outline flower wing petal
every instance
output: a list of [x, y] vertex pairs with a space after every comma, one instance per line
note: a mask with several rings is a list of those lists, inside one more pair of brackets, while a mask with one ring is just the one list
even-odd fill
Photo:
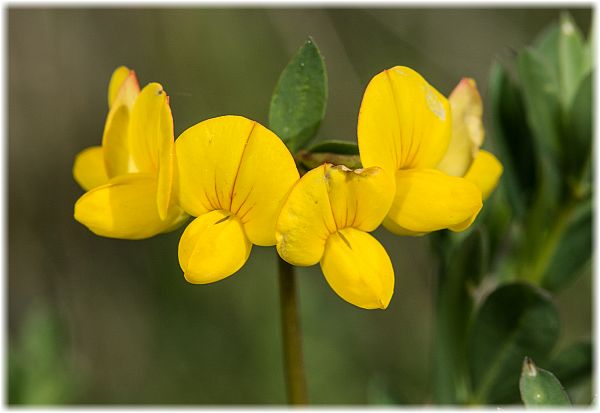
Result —
[[134, 71], [124, 66], [119, 66], [113, 73], [109, 82], [108, 95], [108, 104], [110, 109], [112, 106], [123, 104], [129, 107], [133, 107], [133, 103], [139, 92], [139, 84]]
[[452, 134], [449, 146], [443, 158], [436, 168], [449, 175], [456, 176], [463, 176], [475, 158], [484, 139], [484, 130], [482, 121], [483, 111], [483, 107], [481, 98], [474, 80], [469, 78], [463, 78], [450, 95], [449, 100], [452, 113]]
[[465, 175], [464, 178], [472, 182], [481, 190], [484, 200], [488, 198], [497, 185], [500, 178], [503, 172], [503, 167], [499, 160], [491, 153], [484, 150], [480, 150], [477, 155], [473, 163]]
[[196, 284], [205, 284], [221, 280], [231, 275], [240, 269], [247, 260], [251, 250], [252, 244], [245, 235], [241, 222], [235, 217], [227, 212], [220, 210], [216, 210], [204, 214], [196, 218], [185, 230], [180, 240], [179, 247], [179, 261], [187, 281]]
[[168, 209], [174, 207], [176, 198], [174, 191], [176, 187], [176, 166], [173, 119], [170, 107], [167, 98], [161, 106], [160, 111], [158, 138], [158, 180], [157, 203], [159, 215], [164, 220], [168, 214]]
[[178, 167], [179, 201], [185, 211], [194, 216], [199, 216], [206, 212], [217, 209], [227, 209], [231, 206], [232, 194], [241, 159], [245, 148], [256, 122], [239, 116], [223, 116], [203, 121], [187, 129], [176, 140], [176, 155]]
[[163, 120], [164, 110], [164, 106], [168, 104], [168, 97], [162, 86], [157, 83], [150, 83], [143, 88], [136, 100], [131, 111], [131, 115], [129, 125], [129, 148], [133, 159], [139, 172], [155, 173], [158, 171], [159, 155], [163, 140], [173, 140], [173, 131], [161, 126]]
[[319, 262], [323, 254], [326, 241], [330, 234], [336, 231], [336, 226], [329, 201], [325, 175], [325, 164], [306, 173], [293, 187], [284, 203], [279, 215], [276, 226], [277, 251], [284, 260], [294, 265], [303, 266], [313, 265]]
[[387, 229], [399, 235], [415, 235], [452, 227], [473, 219], [479, 212], [482, 206], [482, 200], [481, 191], [472, 183], [464, 178], [452, 177], [433, 169], [415, 169], [396, 172], [396, 195], [384, 224]]
[[103, 151], [101, 146], [93, 146], [85, 149], [76, 156], [73, 167], [73, 175], [78, 184], [87, 191], [104, 184], [109, 181], [104, 164]]
[[333, 290], [342, 298], [352, 304], [365, 309], [385, 309], [388, 305], [394, 292], [394, 273], [390, 259], [382, 245], [370, 234], [353, 228], [346, 228], [331, 235], [327, 241], [324, 254], [321, 263], [321, 267], [327, 281]]
[[149, 174], [127, 174], [112, 179], [106, 184], [95, 188], [81, 196], [76, 203], [74, 213], [75, 219], [87, 227], [97, 235], [114, 238], [129, 239], [141, 239], [150, 237], [172, 228], [174, 222], [180, 218], [182, 211], [178, 208], [171, 208], [166, 220], [161, 220], [158, 213], [156, 201], [157, 193], [157, 179]]
[[396, 66], [377, 75], [371, 80], [364, 94], [359, 114], [357, 134], [361, 160], [364, 167], [379, 166], [390, 173], [398, 169], [434, 167], [439, 162], [446, 150], [450, 138], [451, 128], [450, 108], [447, 99], [432, 87], [426, 80], [413, 70], [406, 67]]
[[105, 166], [109, 177], [113, 177], [127, 173], [137, 171], [131, 159], [129, 136], [129, 124], [131, 111], [135, 101], [140, 91], [139, 84], [135, 72], [123, 66], [115, 69], [109, 85], [109, 112], [106, 119], [102, 140]]

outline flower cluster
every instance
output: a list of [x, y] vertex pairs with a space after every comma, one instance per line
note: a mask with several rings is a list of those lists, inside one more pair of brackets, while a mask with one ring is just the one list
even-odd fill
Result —
[[178, 228], [191, 217], [195, 217], [184, 231], [179, 244], [179, 261], [187, 282], [198, 284], [214, 282], [236, 273], [247, 261], [253, 245], [275, 246], [281, 258], [294, 265], [307, 266], [319, 263], [329, 285], [343, 299], [362, 308], [387, 308], [393, 294], [394, 274], [390, 259], [382, 245], [369, 233], [382, 224], [393, 233], [401, 235], [419, 235], [442, 229], [462, 231], [471, 225], [502, 174], [502, 166], [492, 154], [480, 149], [483, 139], [481, 99], [473, 79], [463, 79], [447, 100], [410, 67], [393, 67], [375, 76], [367, 86], [360, 109], [357, 132], [362, 169], [352, 170], [343, 165], [324, 164], [300, 176], [292, 155], [277, 135], [257, 122], [240, 116], [223, 116], [205, 120], [187, 129], [175, 140], [168, 96], [159, 83], [150, 83], [140, 91], [135, 72], [121, 66], [114, 72], [109, 85], [109, 109], [101, 145], [85, 149], [76, 158], [73, 171], [76, 181], [87, 191], [75, 204], [75, 219], [100, 236], [128, 239], [141, 239]]

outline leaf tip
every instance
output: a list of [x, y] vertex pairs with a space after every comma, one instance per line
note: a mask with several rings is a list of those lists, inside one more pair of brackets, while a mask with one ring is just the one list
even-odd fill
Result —
[[537, 376], [538, 372], [537, 368], [535, 364], [532, 359], [526, 356], [524, 359], [522, 371], [523, 375], [526, 375], [530, 377], [534, 377]]

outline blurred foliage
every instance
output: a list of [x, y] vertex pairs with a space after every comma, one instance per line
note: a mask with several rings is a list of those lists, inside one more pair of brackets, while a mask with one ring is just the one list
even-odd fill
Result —
[[[454, 376], [437, 373], [437, 401], [442, 403], [511, 404], [519, 402], [518, 386], [521, 361], [529, 356], [544, 366], [550, 366], [571, 392], [578, 382], [590, 380], [592, 361], [589, 344], [574, 344], [559, 353], [555, 351], [562, 326], [553, 294], [558, 294], [590, 268], [592, 253], [592, 220], [593, 212], [591, 188], [592, 102], [591, 80], [593, 76], [591, 36], [587, 41], [568, 13], [561, 13], [559, 21], [552, 24], [529, 46], [504, 63], [493, 63], [490, 78], [490, 100], [493, 126], [492, 133], [505, 169], [500, 187], [488, 202], [476, 225], [465, 234], [439, 235], [431, 239], [439, 251], [456, 251], [440, 268], [438, 307], [438, 323], [450, 323], [450, 317], [462, 324], [438, 325], [437, 371], [452, 365]], [[521, 375], [521, 396], [524, 404], [562, 404], [570, 402], [552, 373], [539, 369], [539, 375]], [[481, 247], [489, 248], [489, 259], [482, 270], [472, 268], [480, 266], [479, 254], [472, 241], [476, 233]], [[583, 392], [574, 402], [588, 403], [592, 394]], [[482, 273], [486, 276], [478, 279], [468, 275]], [[460, 254], [466, 254], [472, 259], [464, 260]], [[468, 336], [468, 347], [462, 345]]]
[[[121, 63], [135, 69], [142, 83], [159, 80], [170, 94], [177, 134], [203, 118], [237, 113], [267, 124], [269, 100], [279, 74], [309, 35], [314, 38], [327, 62], [329, 93], [316, 92], [328, 114], [301, 163], [319, 162], [332, 154], [356, 161], [355, 148], [328, 140], [354, 141], [358, 108], [367, 81], [384, 68], [400, 64], [416, 68], [446, 96], [463, 75], [476, 78], [487, 101], [486, 143], [505, 165], [505, 174], [471, 231], [459, 234], [442, 233], [426, 238], [397, 238], [380, 229], [375, 234], [389, 252], [396, 272], [396, 294], [386, 312], [364, 312], [336, 298], [316, 268], [299, 268], [300, 297], [309, 393], [313, 404], [517, 403], [520, 362], [527, 355], [557, 375], [575, 404], [591, 402], [591, 346], [585, 339], [591, 335], [590, 273], [591, 239], [591, 97], [590, 46], [577, 27], [589, 27], [591, 9], [572, 10], [574, 22], [566, 14], [513, 60], [542, 28], [560, 15], [556, 9], [157, 9], [12, 9], [8, 11], [9, 314], [8, 389], [10, 404], [251, 404], [284, 403], [275, 253], [272, 248], [256, 248], [244, 269], [229, 280], [201, 287], [188, 285], [180, 274], [175, 251], [181, 231], [134, 243], [97, 238], [72, 220], [72, 205], [81, 192], [70, 176], [73, 157], [81, 148], [98, 142], [106, 110], [106, 87], [111, 71]], [[558, 311], [562, 329], [557, 344], [553, 327], [541, 338], [535, 330], [513, 326], [508, 319], [488, 311], [508, 307], [527, 325], [534, 319], [549, 325]], [[490, 337], [487, 322], [514, 333], [520, 339], [506, 343], [514, 352], [502, 353]], [[490, 376], [488, 364], [492, 359], [503, 366], [489, 381], [491, 388], [475, 400], [473, 377]], [[474, 340], [473, 328], [488, 332]], [[40, 313], [33, 309], [38, 302], [46, 302]], [[479, 348], [469, 358], [467, 346]]]
[[8, 383], [9, 387], [8, 398], [8, 404], [47, 405], [63, 405], [75, 402], [79, 389], [81, 377], [78, 378], [68, 358], [68, 347], [65, 342], [65, 337], [58, 320], [47, 306], [39, 305], [29, 310], [16, 346], [17, 350], [11, 351], [8, 356], [8, 364], [9, 370]]

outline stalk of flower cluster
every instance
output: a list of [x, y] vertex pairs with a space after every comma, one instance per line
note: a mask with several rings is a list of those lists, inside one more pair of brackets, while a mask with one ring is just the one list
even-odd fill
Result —
[[308, 403], [302, 351], [301, 334], [298, 312], [297, 290], [294, 267], [279, 257], [278, 258], [278, 266], [280, 290], [280, 297], [283, 345], [284, 355], [284, 365], [288, 398], [289, 404], [296, 405], [304, 405]]

